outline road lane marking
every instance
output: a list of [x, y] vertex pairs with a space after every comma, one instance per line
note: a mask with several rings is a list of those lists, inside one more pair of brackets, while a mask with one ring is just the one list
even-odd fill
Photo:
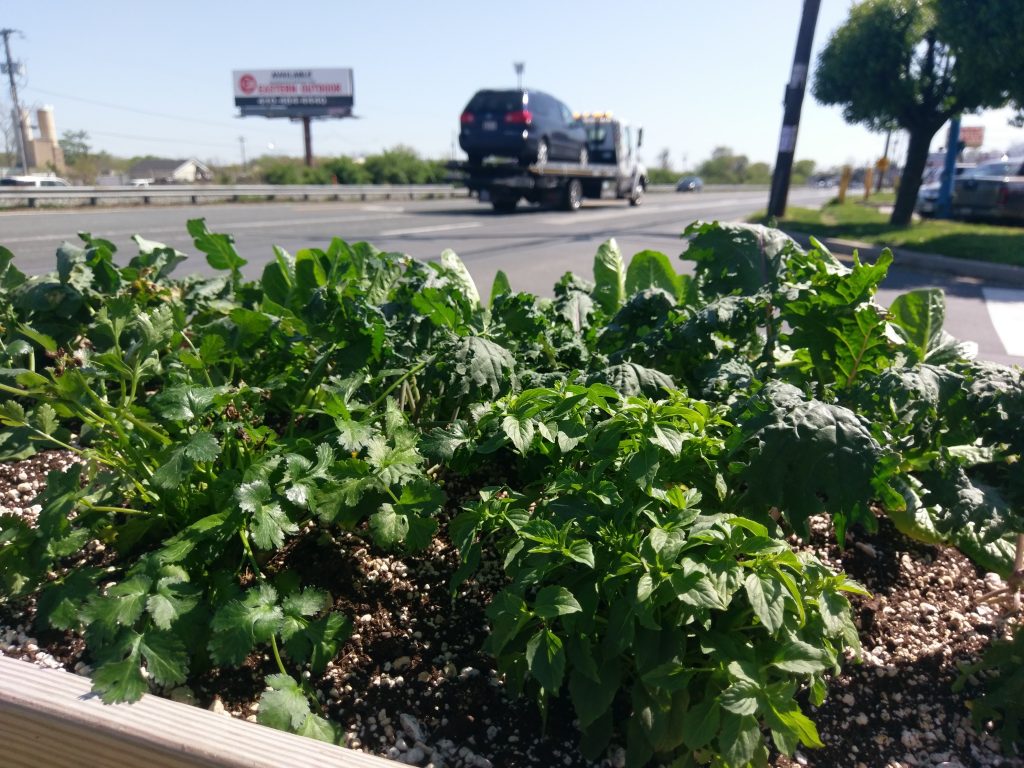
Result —
[[373, 236], [375, 237], [387, 237], [436, 232], [475, 228], [483, 226], [480, 222], [469, 222], [467, 223], [431, 226], [383, 231]]
[[1024, 290], [988, 287], [982, 287], [982, 292], [990, 319], [1008, 355], [1024, 357]]
[[[236, 230], [269, 228], [282, 226], [332, 224], [345, 224], [408, 217], [404, 214], [385, 215], [312, 218], [307, 219], [297, 218], [252, 222], [219, 223], [209, 226], [216, 231], [231, 233]], [[97, 235], [106, 238], [132, 235], [137, 233], [149, 237], [155, 234], [177, 234], [188, 236], [185, 226], [178, 226], [148, 227], [143, 234], [137, 229], [95, 232]], [[58, 234], [49, 234], [23, 237], [3, 238], [3, 243], [22, 243], [54, 240], [63, 236]]]
[[645, 214], [649, 215], [656, 214], [722, 208], [736, 208], [744, 203], [731, 200], [727, 201], [713, 202], [694, 201], [686, 204], [653, 206], [646, 206], [637, 211], [634, 207], [599, 212], [578, 214], [572, 218], [561, 215], [548, 217], [546, 223], [558, 226], [565, 226], [573, 224], [585, 224], [592, 221], [641, 215]]

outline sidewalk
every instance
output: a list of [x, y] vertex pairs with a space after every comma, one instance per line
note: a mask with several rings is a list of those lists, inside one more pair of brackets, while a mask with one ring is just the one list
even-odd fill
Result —
[[[920, 271], [975, 278], [1006, 286], [1024, 288], [1024, 267], [998, 263], [984, 262], [956, 258], [899, 248], [891, 248], [894, 258], [894, 265]], [[853, 250], [857, 251], [862, 261], [875, 261], [883, 249], [873, 244], [834, 238], [817, 238], [838, 258], [847, 262], [852, 258]], [[805, 248], [810, 246], [810, 235], [791, 231], [786, 233]]]

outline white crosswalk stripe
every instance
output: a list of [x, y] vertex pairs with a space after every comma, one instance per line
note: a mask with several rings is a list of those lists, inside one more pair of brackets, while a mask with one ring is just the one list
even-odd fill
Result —
[[982, 292], [990, 319], [1008, 355], [1024, 357], [1024, 290], [992, 287], [982, 287]]

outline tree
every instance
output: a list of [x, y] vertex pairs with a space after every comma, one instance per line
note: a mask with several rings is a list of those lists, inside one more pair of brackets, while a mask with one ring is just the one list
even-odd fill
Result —
[[767, 185], [771, 183], [772, 177], [772, 170], [768, 163], [762, 162], [756, 162], [750, 164], [746, 169], [745, 175], [741, 182], [742, 183]]
[[749, 165], [749, 161], [746, 155], [735, 155], [730, 147], [720, 146], [713, 150], [711, 158], [700, 164], [697, 172], [707, 183], [718, 184], [738, 184], [743, 183], [747, 180]]
[[792, 168], [791, 181], [795, 184], [804, 184], [814, 174], [816, 166], [815, 161], [810, 159], [803, 159], [795, 162]]
[[905, 227], [910, 221], [932, 139], [949, 118], [1024, 100], [1024, 19], [1020, 0], [865, 0], [852, 8], [849, 19], [835, 31], [818, 58], [812, 90], [815, 99], [824, 104], [841, 106], [846, 122], [863, 124], [875, 131], [896, 124], [908, 132], [909, 140], [905, 169], [890, 223]]
[[664, 148], [658, 155], [658, 168], [664, 171], [671, 171], [670, 152], [669, 148]]
[[78, 131], [64, 131], [58, 143], [63, 151], [65, 160], [69, 165], [73, 165], [79, 160], [88, 156], [90, 149], [88, 142], [89, 136], [85, 130]]

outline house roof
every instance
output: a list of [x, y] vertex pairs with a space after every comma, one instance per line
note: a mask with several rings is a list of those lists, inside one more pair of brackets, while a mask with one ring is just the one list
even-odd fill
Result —
[[173, 174], [182, 167], [189, 164], [194, 164], [201, 173], [209, 174], [210, 170], [207, 166], [194, 158], [173, 160], [156, 158], [141, 161], [132, 166], [128, 171], [128, 175], [133, 178], [167, 177]]

